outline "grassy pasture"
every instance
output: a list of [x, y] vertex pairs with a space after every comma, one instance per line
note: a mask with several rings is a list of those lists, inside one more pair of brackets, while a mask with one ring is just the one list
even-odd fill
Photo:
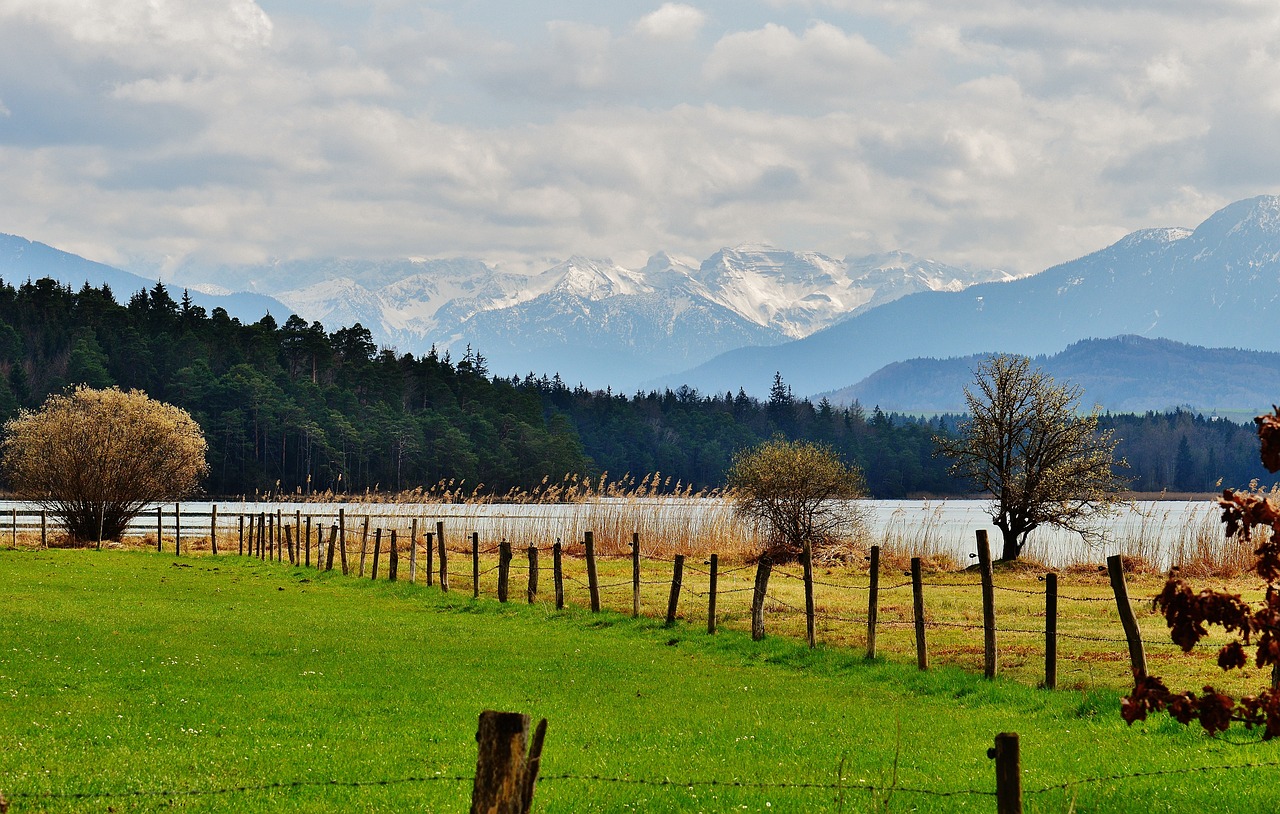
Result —
[[[828, 645], [810, 653], [802, 642], [776, 635], [756, 644], [735, 628], [707, 638], [701, 609], [685, 601], [689, 622], [671, 629], [618, 614], [471, 599], [465, 582], [448, 595], [420, 586], [369, 582], [235, 557], [176, 558], [147, 552], [2, 551], [0, 572], [0, 787], [18, 811], [364, 811], [466, 811], [473, 772], [475, 719], [483, 708], [516, 709], [550, 721], [536, 811], [993, 811], [993, 797], [965, 794], [943, 798], [918, 792], [993, 791], [993, 769], [985, 753], [997, 731], [1018, 731], [1022, 735], [1024, 788], [1031, 791], [1091, 777], [1280, 761], [1280, 748], [1209, 739], [1160, 719], [1129, 729], [1117, 717], [1118, 694], [1103, 682], [1049, 693], [1017, 680], [990, 681], [948, 665], [921, 674], [895, 648], [882, 660], [867, 664], [856, 650]], [[1028, 795], [1028, 811], [1274, 811], [1280, 767], [1110, 780]], [[182, 796], [47, 797], [42, 794], [202, 791], [298, 782], [315, 784]], [[601, 572], [605, 583], [623, 579], [625, 563], [610, 562]], [[673, 783], [654, 785], [582, 779], [593, 776]], [[612, 591], [609, 606], [629, 608], [629, 593]], [[813, 783], [824, 789], [778, 788], [779, 783]], [[832, 582], [852, 581], [857, 574], [827, 573]], [[522, 581], [513, 577], [513, 595], [522, 597]]]

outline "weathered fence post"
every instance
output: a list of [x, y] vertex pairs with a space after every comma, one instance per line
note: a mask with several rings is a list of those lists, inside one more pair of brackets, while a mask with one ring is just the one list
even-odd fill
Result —
[[292, 530], [290, 526], [286, 525], [283, 530], [284, 544], [288, 551], [289, 560], [291, 565], [295, 564], [294, 545]]
[[161, 506], [157, 506], [157, 551], [158, 553], [162, 552], [163, 511]]
[[675, 624], [678, 604], [682, 583], [682, 579], [685, 555], [676, 553], [674, 560], [671, 586], [667, 609], [666, 626], [671, 626]]
[[411, 584], [416, 584], [417, 562], [418, 557], [417, 538], [417, 532], [418, 522], [417, 518], [413, 518], [411, 522], [411, 535], [409, 547], [410, 555], [409, 564], [409, 580]]
[[1051, 690], [1056, 688], [1057, 656], [1057, 617], [1058, 597], [1057, 574], [1048, 572], [1045, 576], [1046, 588], [1046, 630], [1045, 653], [1045, 687]]
[[325, 553], [324, 537], [323, 535], [324, 529], [322, 523], [316, 522], [316, 567], [319, 572], [325, 570], [325, 563], [324, 559]]
[[809, 649], [816, 648], [815, 610], [813, 587], [812, 553], [812, 547], [810, 539], [806, 538], [803, 547], [803, 570], [805, 597], [806, 627], [806, 634]]
[[175, 556], [181, 556], [181, 504], [175, 503], [174, 521], [175, 529]]
[[436, 526], [436, 531], [439, 559], [439, 583], [443, 593], [449, 593], [449, 585], [447, 565], [447, 551], [444, 530], [444, 525], [443, 521], [437, 521]]
[[600, 611], [599, 586], [596, 565], [594, 545], [594, 536], [592, 531], [584, 531], [584, 542], [586, 557], [588, 584], [590, 600], [590, 606], [592, 613]]
[[276, 557], [277, 562], [283, 561], [284, 553], [284, 525], [282, 517], [282, 509], [278, 508], [275, 513], [273, 539], [275, 541]]
[[[338, 549], [340, 557], [342, 574], [348, 576], [349, 570], [347, 553], [345, 543], [345, 509], [340, 506], [338, 514], [338, 532], [337, 537]], [[328, 558], [329, 571], [332, 569], [333, 553], [331, 549]], [[332, 549], [332, 539], [330, 545]]]
[[329, 571], [333, 570], [335, 551], [340, 544], [341, 530], [339, 525], [335, 523], [330, 526], [330, 534], [327, 546], [326, 559], [326, 566], [325, 570]]
[[217, 542], [217, 505], [213, 504], [211, 508], [210, 527], [210, 538], [211, 554], [216, 557], [218, 553]]
[[997, 814], [1023, 814], [1020, 770], [1019, 737], [1017, 733], [1000, 733], [995, 736], [995, 746], [988, 751], [988, 756], [995, 760], [996, 780]]
[[633, 532], [631, 544], [632, 574], [633, 600], [633, 617], [639, 618], [641, 609], [641, 566], [640, 541], [638, 532]]
[[997, 651], [993, 570], [987, 531], [979, 528], [976, 532], [977, 545], [982, 591], [984, 643], [984, 678], [995, 679], [997, 672]]
[[772, 565], [771, 561], [766, 554], [758, 560], [751, 608], [752, 618], [751, 627], [753, 640], [762, 640], [765, 635], [764, 612], [764, 605], [767, 593], [767, 586]]
[[397, 533], [395, 529], [390, 530], [390, 556], [388, 574], [388, 578], [390, 582], [396, 582], [398, 575], [398, 556]]
[[562, 610], [564, 606], [563, 572], [562, 553], [562, 546], [561, 542], [558, 538], [553, 547], [553, 582], [555, 598], [555, 606], [557, 610]]
[[425, 565], [425, 581], [427, 586], [432, 586], [434, 583], [434, 575], [433, 571], [434, 563], [434, 532], [424, 532], [424, 545], [426, 558]]
[[366, 514], [363, 521], [362, 529], [358, 576], [362, 578], [365, 576], [365, 570], [367, 546], [370, 526], [370, 516]]
[[876, 642], [878, 611], [878, 602], [880, 559], [880, 548], [877, 544], [870, 547], [870, 562], [868, 599], [867, 644], [866, 658], [871, 660], [876, 658]]
[[[379, 557], [381, 548], [382, 530], [380, 527], [375, 530], [375, 539], [371, 575], [371, 579], [376, 581]], [[364, 572], [363, 567], [363, 556], [364, 552], [362, 547], [362, 559], [360, 576], [362, 577]], [[368, 524], [368, 518], [366, 518], [366, 529]]]
[[1120, 555], [1113, 555], [1107, 558], [1107, 564], [1111, 585], [1117, 604], [1117, 608], [1126, 637], [1131, 661], [1131, 668], [1135, 678], [1147, 676], [1145, 654], [1140, 631], [1128, 594], [1123, 572], [1122, 559]]
[[[308, 515], [305, 519], [304, 552], [305, 560], [304, 567], [311, 568], [311, 546], [312, 516]], [[317, 556], [319, 555], [319, 551], [317, 551]]]
[[267, 559], [269, 554], [268, 546], [269, 542], [267, 522], [267, 516], [265, 512], [259, 512], [259, 524], [257, 536], [258, 542], [258, 555], [259, 559]]
[[709, 635], [715, 635], [717, 624], [717, 611], [716, 607], [717, 599], [718, 567], [718, 554], [710, 554], [709, 569], [708, 610], [707, 631]]
[[498, 598], [501, 603], [508, 602], [508, 597], [510, 564], [512, 559], [511, 544], [504, 539], [499, 545], [498, 586]]
[[238, 555], [242, 557], [244, 553], [245, 535], [245, 531], [244, 514], [239, 514], [239, 538]]
[[488, 711], [481, 712], [477, 734], [478, 753], [471, 808], [472, 814], [529, 814], [540, 767], [540, 758], [546, 731], [546, 719], [541, 719], [530, 742], [528, 734], [530, 720], [528, 714]]
[[538, 583], [539, 571], [538, 556], [539, 552], [537, 546], [531, 544], [527, 550], [528, 564], [529, 568], [528, 589], [528, 604], [534, 604], [538, 591]]
[[925, 619], [921, 565], [921, 559], [915, 556], [911, 560], [911, 577], [912, 581], [915, 635], [918, 669], [927, 671], [929, 664], [925, 632]]
[[480, 570], [480, 558], [478, 532], [472, 531], [472, 566], [473, 588], [473, 598], [478, 598], [480, 590], [479, 584]]
[[48, 548], [47, 529], [47, 510], [41, 509], [41, 548], [43, 549]]

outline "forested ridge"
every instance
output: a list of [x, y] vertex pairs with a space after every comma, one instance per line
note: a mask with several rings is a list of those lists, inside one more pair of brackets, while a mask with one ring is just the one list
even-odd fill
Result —
[[[959, 494], [967, 489], [946, 475], [946, 462], [933, 456], [933, 435], [952, 430], [958, 417], [913, 418], [795, 398], [779, 375], [766, 402], [738, 393], [703, 394], [689, 388], [622, 394], [568, 386], [559, 375], [490, 376], [482, 353], [469, 351], [460, 361], [432, 352], [420, 357], [374, 346], [369, 331], [359, 325], [334, 330], [291, 316], [280, 326], [272, 316], [245, 325], [218, 308], [209, 313], [158, 284], [120, 304], [108, 287], [73, 290], [48, 278], [14, 285], [0, 280], [0, 418], [40, 405], [48, 394], [74, 384], [136, 388], [188, 410], [204, 429], [209, 445], [208, 494], [394, 491], [450, 480], [497, 491], [560, 480], [567, 475], [623, 477], [660, 472], [665, 480], [698, 488], [720, 484], [734, 452], [776, 435], [828, 443], [864, 470], [874, 497]], [[1257, 462], [1252, 427], [1181, 413], [1105, 417], [1103, 425], [1116, 427], [1138, 489], [1211, 490], [1219, 477], [1236, 486], [1265, 473]]]

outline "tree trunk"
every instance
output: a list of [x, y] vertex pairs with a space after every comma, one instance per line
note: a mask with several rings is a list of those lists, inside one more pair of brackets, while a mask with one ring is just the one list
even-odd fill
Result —
[[1003, 551], [1000, 560], [1005, 561], [1010, 561], [1017, 560], [1021, 552], [1022, 544], [1019, 540], [1019, 533], [1015, 530], [1005, 529], [1001, 529], [1003, 541]]

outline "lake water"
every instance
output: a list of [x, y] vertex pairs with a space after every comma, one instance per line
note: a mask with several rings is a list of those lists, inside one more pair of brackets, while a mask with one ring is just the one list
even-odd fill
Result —
[[[660, 525], [691, 530], [731, 522], [726, 505], [719, 501], [659, 499], [651, 501], [598, 501], [592, 504], [547, 505], [535, 504], [447, 504], [218, 502], [218, 528], [230, 534], [237, 530], [240, 516], [279, 511], [288, 523], [298, 511], [324, 527], [333, 522], [340, 507], [345, 509], [353, 529], [369, 514], [375, 525], [407, 529], [413, 518], [420, 520], [420, 531], [432, 530], [436, 520], [443, 520], [459, 544], [474, 531], [487, 541], [530, 534], [569, 541], [579, 539], [583, 529], [598, 528], [607, 522], [623, 526], [633, 518], [658, 516]], [[1141, 555], [1160, 567], [1167, 567], [1178, 551], [1193, 550], [1198, 540], [1221, 545], [1222, 535], [1217, 506], [1207, 501], [1141, 501], [1126, 505], [1103, 524], [1102, 542], [1089, 545], [1079, 535], [1046, 526], [1032, 533], [1026, 554], [1055, 566], [1078, 562], [1101, 562], [1109, 554]], [[976, 550], [975, 530], [988, 529], [994, 556], [1000, 556], [1001, 539], [987, 512], [989, 502], [980, 500], [892, 501], [864, 501], [871, 542], [921, 554], [948, 553], [965, 564]], [[38, 506], [0, 500], [0, 536], [10, 528], [15, 510], [19, 529], [39, 528]], [[213, 504], [206, 502], [181, 503], [183, 533], [206, 535]], [[153, 533], [157, 524], [154, 507], [136, 520], [131, 529], [136, 534]], [[163, 505], [165, 536], [173, 534], [173, 504]]]

